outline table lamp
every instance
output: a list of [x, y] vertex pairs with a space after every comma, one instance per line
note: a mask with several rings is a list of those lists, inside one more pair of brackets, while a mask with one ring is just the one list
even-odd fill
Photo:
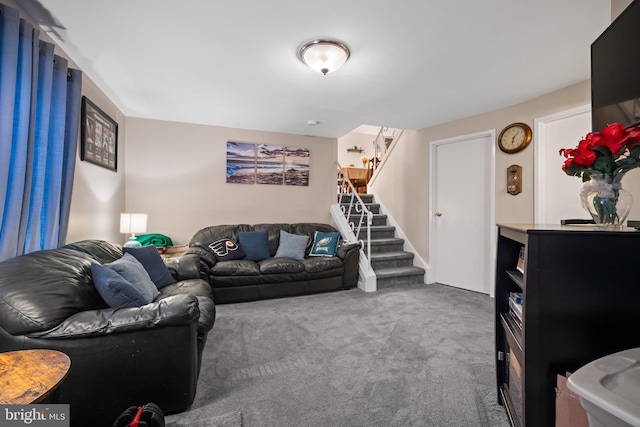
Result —
[[135, 233], [145, 233], [147, 224], [147, 214], [137, 213], [121, 213], [120, 222], [120, 232], [124, 234], [132, 233], [128, 241], [124, 243], [123, 247], [142, 247], [141, 243], [136, 238]]

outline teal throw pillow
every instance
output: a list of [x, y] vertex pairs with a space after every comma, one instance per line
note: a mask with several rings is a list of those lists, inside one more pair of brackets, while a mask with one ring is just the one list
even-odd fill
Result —
[[280, 239], [278, 248], [275, 257], [282, 257], [291, 258], [297, 260], [303, 260], [305, 255], [306, 246], [310, 236], [292, 234], [280, 229]]
[[166, 266], [155, 246], [144, 246], [137, 248], [130, 248], [124, 247], [123, 252], [133, 255], [142, 265], [157, 288], [160, 289], [168, 285], [176, 283], [176, 281], [171, 274], [169, 270]]
[[91, 272], [95, 288], [106, 303], [112, 308], [131, 307], [136, 307], [148, 304], [150, 300], [146, 299], [138, 289], [116, 272], [108, 267], [95, 263], [91, 263]]
[[138, 289], [147, 301], [151, 302], [159, 295], [159, 291], [142, 265], [134, 256], [128, 253], [125, 253], [122, 258], [104, 265], [120, 275]]
[[314, 236], [314, 242], [309, 256], [319, 256], [330, 257], [334, 256], [336, 251], [340, 236], [340, 232], [323, 232], [315, 231]]
[[239, 244], [245, 255], [245, 259], [257, 262], [270, 257], [268, 242], [268, 230], [261, 230], [263, 231], [249, 232], [242, 232], [238, 233]]

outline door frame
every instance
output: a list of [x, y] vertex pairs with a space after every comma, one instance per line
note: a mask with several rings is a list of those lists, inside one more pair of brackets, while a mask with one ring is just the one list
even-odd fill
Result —
[[[552, 114], [534, 119], [534, 139], [533, 143], [534, 149], [534, 223], [546, 222], [543, 219], [546, 206], [546, 196], [545, 192], [546, 186], [546, 172], [548, 168], [559, 168], [562, 163], [562, 159], [558, 154], [558, 163], [553, 165], [548, 165], [546, 161], [547, 141], [547, 132], [546, 134], [547, 125], [591, 112], [591, 104], [585, 104], [580, 106], [562, 111]], [[567, 146], [571, 146], [578, 141], [567, 142]]]
[[431, 266], [427, 283], [434, 283], [437, 266], [435, 254], [436, 238], [434, 231], [435, 221], [434, 222], [435, 212], [434, 206], [436, 198], [435, 166], [436, 164], [436, 148], [441, 145], [458, 143], [467, 141], [471, 139], [486, 138], [491, 142], [485, 148], [489, 164], [485, 165], [489, 171], [489, 178], [490, 184], [487, 190], [488, 210], [489, 210], [485, 226], [486, 235], [490, 237], [489, 242], [485, 242], [485, 247], [488, 255], [487, 260], [490, 264], [488, 269], [486, 278], [489, 288], [489, 295], [494, 298], [495, 290], [495, 267], [497, 234], [495, 222], [495, 175], [496, 151], [495, 147], [496, 129], [491, 129], [470, 134], [462, 135], [430, 142], [430, 150], [429, 155], [430, 159], [429, 172], [429, 207], [428, 211], [429, 215], [428, 223], [429, 231], [429, 263]]

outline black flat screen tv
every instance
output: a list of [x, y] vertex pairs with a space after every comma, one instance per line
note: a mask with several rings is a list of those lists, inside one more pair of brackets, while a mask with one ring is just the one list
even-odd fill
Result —
[[610, 123], [615, 122], [621, 123], [627, 127], [640, 124], [640, 0], [634, 0], [591, 45], [591, 77], [592, 131], [600, 131]]

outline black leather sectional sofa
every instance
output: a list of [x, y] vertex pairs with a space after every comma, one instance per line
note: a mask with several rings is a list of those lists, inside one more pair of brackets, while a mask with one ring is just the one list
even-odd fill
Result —
[[[360, 243], [346, 244], [340, 240], [334, 256], [314, 256], [310, 255], [316, 233], [338, 233], [331, 225], [319, 223], [268, 223], [262, 224], [217, 225], [204, 228], [195, 233], [189, 244], [190, 248], [186, 253], [196, 255], [201, 258], [201, 276], [208, 281], [213, 289], [216, 304], [240, 302], [300, 295], [353, 288], [357, 283]], [[268, 238], [268, 253], [264, 259], [258, 260], [241, 259], [221, 260], [214, 252], [215, 242], [228, 240], [230, 245], [239, 244], [241, 233], [250, 233], [266, 231]], [[303, 257], [296, 259], [277, 256], [281, 249], [281, 236], [283, 231], [291, 235], [308, 237]]]
[[74, 243], [58, 249], [35, 252], [0, 262], [0, 352], [28, 349], [52, 349], [61, 351], [70, 357], [71, 365], [68, 375], [51, 396], [52, 403], [70, 403], [72, 426], [110, 426], [118, 415], [130, 406], [155, 402], [167, 413], [180, 411], [191, 405], [195, 396], [202, 351], [215, 319], [215, 306], [210, 285], [200, 278], [199, 259], [193, 255], [164, 260], [170, 273], [177, 282], [159, 289], [159, 294], [153, 302], [138, 307], [110, 308], [97, 291], [92, 278], [91, 263], [106, 264], [122, 258], [124, 253], [119, 245], [102, 241], [92, 240]]

